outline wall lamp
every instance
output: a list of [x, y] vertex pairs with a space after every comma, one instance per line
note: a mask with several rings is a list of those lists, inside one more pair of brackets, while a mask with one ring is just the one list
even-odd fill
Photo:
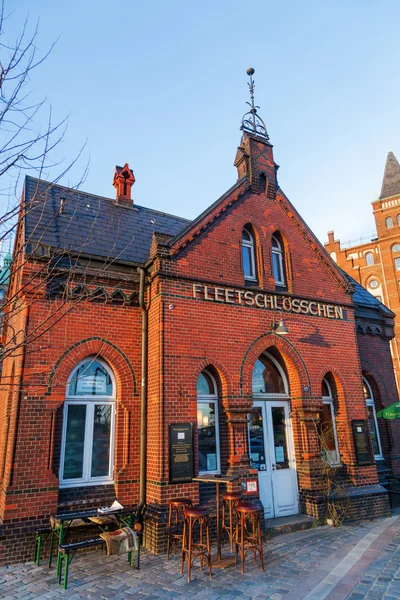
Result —
[[285, 324], [281, 313], [278, 313], [279, 321], [280, 322], [277, 322], [276, 315], [275, 313], [273, 317], [272, 330], [278, 335], [288, 335], [289, 331]]

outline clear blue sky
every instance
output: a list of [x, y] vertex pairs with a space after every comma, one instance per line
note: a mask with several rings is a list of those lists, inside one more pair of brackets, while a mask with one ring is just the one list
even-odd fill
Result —
[[58, 153], [71, 159], [87, 137], [86, 155], [64, 182], [74, 184], [89, 154], [90, 168], [83, 190], [114, 198], [112, 183], [114, 165], [129, 162], [136, 178], [133, 194], [136, 203], [193, 219], [237, 181], [233, 162], [240, 139], [240, 124], [248, 98], [246, 68], [255, 67], [256, 99], [273, 143], [281, 187], [323, 243], [330, 228], [343, 242], [375, 229], [370, 204], [379, 194], [387, 152], [391, 149], [400, 161], [400, 121], [399, 40], [400, 2], [396, 0], [273, 0], [246, 2], [234, 0], [113, 0], [7, 0], [8, 9], [14, 11], [4, 29], [10, 39], [17, 34], [28, 11], [31, 24], [40, 18], [39, 47], [44, 51], [56, 38], [60, 38], [51, 55], [35, 73], [30, 83], [36, 97], [48, 96], [56, 119], [71, 113], [67, 135]]

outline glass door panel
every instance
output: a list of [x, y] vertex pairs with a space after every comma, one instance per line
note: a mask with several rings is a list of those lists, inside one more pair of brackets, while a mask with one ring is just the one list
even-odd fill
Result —
[[253, 408], [249, 415], [249, 435], [250, 457], [250, 463], [251, 467], [260, 471], [266, 471], [266, 462], [264, 438], [262, 414], [261, 406], [256, 408]]
[[284, 406], [280, 407], [271, 407], [273, 435], [274, 453], [275, 464], [277, 470], [290, 468], [289, 461], [286, 434], [285, 411]]

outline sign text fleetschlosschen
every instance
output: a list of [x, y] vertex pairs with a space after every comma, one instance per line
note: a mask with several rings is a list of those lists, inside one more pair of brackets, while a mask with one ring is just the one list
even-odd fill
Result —
[[210, 286], [199, 284], [193, 284], [193, 298], [200, 299], [228, 304], [235, 304], [247, 306], [253, 306], [266, 309], [290, 312], [300, 314], [306, 314], [334, 319], [343, 319], [343, 309], [342, 307], [322, 302], [313, 301], [272, 294], [262, 293], [249, 290], [239, 290], [214, 286]]

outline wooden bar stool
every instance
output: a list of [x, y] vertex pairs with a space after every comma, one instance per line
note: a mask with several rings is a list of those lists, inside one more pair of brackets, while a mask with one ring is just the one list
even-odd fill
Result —
[[235, 565], [237, 562], [237, 556], [240, 552], [241, 562], [241, 572], [244, 573], [244, 564], [246, 553], [253, 549], [255, 565], [257, 552], [259, 553], [262, 571], [264, 571], [260, 515], [260, 508], [256, 505], [249, 502], [241, 502], [236, 505], [237, 519], [237, 523], [235, 549]]
[[[235, 538], [237, 524], [236, 511], [235, 509], [237, 505], [242, 498], [242, 493], [230, 492], [224, 494], [222, 498], [222, 544], [224, 544], [225, 532], [227, 533], [230, 544], [230, 548], [231, 554], [233, 551], [233, 546]], [[226, 511], [227, 511], [229, 519], [228, 525], [226, 522]]]
[[[185, 508], [192, 507], [192, 500], [188, 498], [176, 498], [170, 500], [169, 505], [168, 528], [167, 532], [168, 536], [167, 543], [167, 553], [166, 560], [168, 560], [172, 541], [174, 545], [174, 554], [176, 554], [178, 541], [182, 546], [182, 540], [183, 536], [182, 532], [183, 524], [183, 516]], [[182, 519], [179, 519], [181, 515]]]
[[[184, 524], [182, 550], [181, 574], [183, 573], [184, 563], [187, 562], [188, 568], [188, 582], [190, 582], [191, 570], [194, 560], [200, 557], [200, 564], [202, 571], [205, 562], [208, 566], [211, 580], [212, 578], [211, 553], [210, 546], [209, 523], [209, 511], [200, 507], [195, 508], [186, 508], [184, 511]], [[194, 542], [195, 528], [197, 522], [199, 526], [198, 535], [198, 541]]]

